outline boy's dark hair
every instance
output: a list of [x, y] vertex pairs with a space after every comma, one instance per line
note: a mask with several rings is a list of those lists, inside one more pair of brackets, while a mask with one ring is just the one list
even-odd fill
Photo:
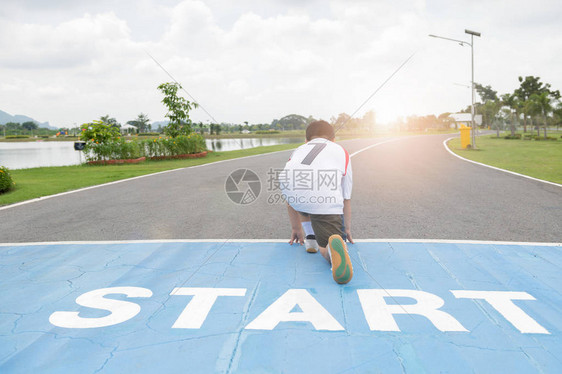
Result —
[[312, 122], [307, 126], [306, 131], [306, 140], [309, 141], [315, 138], [325, 138], [331, 140], [335, 138], [335, 133], [334, 129], [328, 122], [320, 120], [321, 121], [316, 121]]

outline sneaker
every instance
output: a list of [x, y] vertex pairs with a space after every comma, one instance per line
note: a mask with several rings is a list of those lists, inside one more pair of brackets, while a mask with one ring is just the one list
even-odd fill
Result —
[[308, 235], [304, 240], [305, 247], [307, 252], [310, 253], [314, 253], [318, 252], [318, 244], [315, 238], [315, 235]]
[[347, 246], [340, 235], [332, 235], [329, 239], [329, 251], [332, 262], [332, 267], [333, 279], [339, 284], [346, 284], [352, 279], [353, 273], [352, 264], [348, 253]]

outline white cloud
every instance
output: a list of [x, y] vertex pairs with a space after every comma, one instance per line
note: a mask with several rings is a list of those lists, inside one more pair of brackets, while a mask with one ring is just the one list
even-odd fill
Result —
[[[475, 43], [476, 80], [504, 92], [516, 88], [518, 75], [538, 75], [557, 88], [562, 88], [562, 69], [557, 61], [562, 51], [562, 35], [558, 20], [562, 13], [557, 1], [543, 0], [531, 4], [523, 1], [469, 1], [458, 3], [416, 0], [400, 2], [377, 1], [285, 2], [269, 0], [258, 3], [243, 1], [234, 9], [230, 2], [186, 0], [166, 6], [151, 0], [145, 0], [137, 7], [136, 2], [124, 1], [115, 9], [112, 2], [101, 2], [89, 13], [85, 2], [69, 8], [62, 21], [53, 23], [37, 21], [49, 7], [29, 7], [16, 13], [12, 5], [13, 19], [5, 18], [0, 23], [0, 49], [10, 52], [0, 54], [0, 90], [2, 110], [30, 115], [60, 126], [88, 121], [108, 113], [124, 123], [142, 111], [155, 120], [162, 120], [165, 112], [156, 85], [170, 79], [143, 51], [148, 50], [220, 122], [266, 122], [290, 113], [309, 114], [326, 119], [343, 111], [351, 113], [414, 51], [418, 51], [414, 58], [361, 112], [375, 107], [379, 119], [388, 120], [399, 115], [436, 113], [458, 110], [470, 103], [470, 91], [452, 83], [467, 83], [470, 78], [470, 51], [451, 42], [428, 38], [428, 32], [465, 40], [464, 28], [474, 28], [483, 34]], [[208, 115], [197, 109], [192, 116], [196, 120], [208, 120]], [[30, 21], [21, 21], [21, 14], [29, 14]], [[153, 23], [143, 14], [153, 13]]]
[[129, 31], [125, 22], [119, 19], [113, 13], [88, 15], [55, 26], [38, 24], [22, 24], [8, 21], [2, 22], [2, 31], [0, 38], [0, 46], [11, 53], [0, 54], [0, 63], [3, 67], [14, 68], [71, 68], [86, 64], [91, 60], [102, 53], [107, 53], [117, 44], [121, 44], [130, 38]]

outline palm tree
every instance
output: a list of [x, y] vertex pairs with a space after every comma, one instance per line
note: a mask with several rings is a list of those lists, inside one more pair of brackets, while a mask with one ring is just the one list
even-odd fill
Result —
[[502, 105], [502, 103], [498, 100], [487, 100], [485, 103], [480, 105], [479, 111], [483, 116], [484, 120], [484, 124], [486, 127], [491, 126], [492, 122], [497, 124], [496, 117]]
[[[538, 108], [537, 104], [530, 96], [529, 99], [522, 102], [522, 111], [524, 116], [524, 120], [529, 119], [530, 123], [530, 127], [533, 128], [536, 117], [538, 114], [539, 109]], [[540, 135], [540, 130], [539, 126], [535, 126], [538, 132], [539, 137]]]
[[148, 124], [150, 121], [149, 117], [145, 114], [141, 112], [138, 116], [136, 120], [139, 126], [139, 129], [137, 129], [141, 132], [146, 132], [148, 125]]
[[562, 123], [562, 103], [560, 102], [558, 102], [557, 108], [553, 109], [553, 116], [557, 130]]
[[116, 119], [109, 116], [109, 114], [100, 117], [100, 119], [104, 124], [109, 125], [113, 127], [116, 127], [120, 128], [121, 126], [117, 121]]
[[[539, 94], [535, 94], [531, 95], [530, 100], [532, 102], [532, 106], [533, 112], [537, 114], [543, 121], [544, 134], [545, 140], [547, 137], [547, 117], [549, 113], [553, 110], [550, 97], [549, 98], [550, 92], [543, 92]], [[538, 135], [540, 137], [540, 127], [537, 123]]]
[[521, 107], [522, 103], [515, 94], [504, 94], [501, 97], [502, 104], [509, 107], [509, 119], [511, 134], [514, 137], [516, 129], [519, 124], [519, 120]]

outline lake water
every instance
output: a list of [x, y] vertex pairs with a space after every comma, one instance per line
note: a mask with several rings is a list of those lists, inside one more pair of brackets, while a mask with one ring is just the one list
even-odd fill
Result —
[[[85, 161], [83, 155], [79, 152], [74, 150], [74, 142], [68, 141], [52, 142], [38, 141], [36, 142], [16, 142], [12, 143], [4, 142], [0, 142], [0, 166], [4, 166], [10, 169], [19, 169], [48, 166], [59, 166], [76, 165]], [[214, 151], [225, 151], [245, 149], [261, 146], [265, 146], [303, 142], [303, 138], [255, 138], [233, 139], [206, 139], [208, 149]]]

